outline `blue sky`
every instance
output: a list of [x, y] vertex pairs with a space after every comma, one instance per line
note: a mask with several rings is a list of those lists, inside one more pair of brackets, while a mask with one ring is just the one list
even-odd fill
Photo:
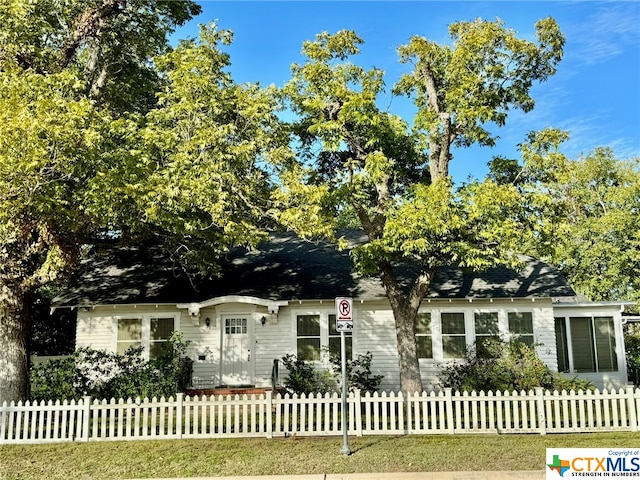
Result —
[[[174, 38], [195, 38], [200, 24], [215, 21], [219, 27], [234, 31], [234, 43], [225, 49], [231, 54], [231, 72], [236, 82], [257, 82], [282, 86], [290, 77], [290, 64], [304, 61], [300, 53], [302, 43], [323, 31], [335, 32], [341, 29], [355, 30], [365, 41], [361, 54], [351, 60], [364, 67], [376, 66], [386, 71], [386, 84], [390, 88], [409, 67], [398, 62], [396, 48], [407, 42], [412, 35], [419, 35], [441, 43], [449, 43], [448, 25], [454, 22], [479, 18], [494, 20], [497, 16], [521, 36], [533, 40], [535, 21], [550, 16], [555, 18], [567, 39], [564, 56], [556, 75], [533, 90], [536, 107], [528, 114], [512, 111], [505, 127], [494, 130], [500, 137], [496, 147], [455, 150], [450, 170], [456, 182], [464, 180], [470, 175], [480, 178], [487, 174], [486, 162], [496, 155], [518, 158], [517, 146], [529, 131], [552, 126], [569, 131], [572, 137], [562, 150], [572, 158], [587, 154], [597, 146], [610, 146], [618, 158], [640, 157], [640, 1], [599, 2], [593, 1], [556, 2], [552, 1], [445, 1], [397, 1], [200, 1], [203, 13], [175, 33]], [[380, 99], [380, 106], [410, 121], [413, 115], [411, 105], [406, 99], [394, 98], [389, 93]]]

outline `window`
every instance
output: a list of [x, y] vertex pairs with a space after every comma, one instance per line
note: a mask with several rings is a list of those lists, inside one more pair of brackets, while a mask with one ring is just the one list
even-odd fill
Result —
[[[330, 314], [328, 311], [320, 312], [303, 312], [295, 314], [296, 336], [296, 353], [298, 358], [302, 360], [309, 361], [328, 362], [330, 355], [341, 356], [341, 332], [337, 331], [336, 326], [336, 316], [333, 310]], [[353, 358], [353, 337], [351, 332], [345, 332], [346, 357], [349, 359]]]
[[509, 332], [512, 338], [516, 338], [523, 343], [530, 347], [534, 347], [533, 323], [532, 314], [531, 312], [508, 312], [508, 324]]
[[129, 348], [135, 348], [142, 345], [142, 319], [138, 318], [122, 318], [117, 320], [117, 344], [116, 353], [120, 355], [124, 354]]
[[225, 318], [225, 334], [230, 335], [236, 335], [247, 334], [247, 318]]
[[489, 340], [497, 338], [499, 333], [498, 318], [498, 312], [476, 312], [474, 315], [475, 333], [476, 339], [476, 353], [480, 356], [487, 356], [489, 353], [487, 349], [487, 345]]
[[116, 318], [116, 353], [123, 354], [130, 348], [144, 346], [142, 357], [151, 359], [157, 358], [175, 330], [177, 329], [175, 316], [166, 315], [164, 316], [141, 316], [137, 318], [128, 318], [124, 317]]
[[558, 370], [573, 373], [608, 372], [617, 371], [618, 367], [614, 325], [612, 317], [570, 317], [569, 319], [561, 318], [556, 318], [556, 339], [558, 366]]
[[174, 317], [166, 317], [162, 318], [150, 318], [150, 336], [149, 357], [152, 359], [157, 358], [162, 352], [164, 347], [174, 331]]
[[431, 314], [427, 312], [428, 313], [419, 313], [417, 318], [416, 329], [416, 342], [418, 354], [418, 358], [433, 358], [432, 332], [431, 329]]
[[567, 338], [566, 323], [564, 318], [555, 318], [556, 351], [557, 355], [558, 372], [563, 372], [567, 373], [570, 372], [569, 353], [567, 343]]
[[465, 324], [464, 313], [441, 313], [442, 332], [443, 354], [443, 358], [463, 358], [466, 352], [466, 343]]
[[[329, 341], [328, 339], [329, 352], [331, 355], [335, 355], [341, 358], [341, 333], [336, 330], [336, 314], [328, 314], [328, 329]], [[345, 332], [346, 359], [352, 359], [353, 354], [352, 347], [352, 332]]]
[[593, 322], [597, 366], [598, 372], [613, 372], [618, 370], [616, 345], [615, 342], [615, 330], [613, 318], [609, 317], [594, 317]]
[[308, 361], [319, 361], [321, 358], [320, 321], [320, 315], [297, 315], [297, 358]]

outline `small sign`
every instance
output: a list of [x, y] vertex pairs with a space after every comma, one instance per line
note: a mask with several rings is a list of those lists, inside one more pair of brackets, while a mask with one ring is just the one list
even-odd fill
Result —
[[352, 298], [344, 297], [336, 297], [336, 331], [341, 332], [353, 332], [353, 302]]

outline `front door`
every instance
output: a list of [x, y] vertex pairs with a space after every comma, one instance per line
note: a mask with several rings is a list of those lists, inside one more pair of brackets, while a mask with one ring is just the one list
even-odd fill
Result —
[[231, 386], [252, 385], [251, 359], [252, 355], [251, 329], [252, 325], [248, 316], [238, 315], [229, 315], [222, 318], [222, 341], [221, 370], [222, 384]]

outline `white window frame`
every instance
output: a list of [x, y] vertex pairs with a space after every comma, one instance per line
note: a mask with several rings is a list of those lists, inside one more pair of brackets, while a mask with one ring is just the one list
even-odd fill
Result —
[[[292, 351], [297, 355], [298, 348], [297, 347], [298, 334], [297, 329], [297, 317], [307, 315], [315, 315], [319, 316], [320, 324], [320, 360], [312, 362], [316, 364], [325, 366], [329, 365], [329, 319], [330, 315], [335, 315], [335, 309], [317, 309], [311, 310], [297, 309], [292, 311], [292, 334], [293, 340]], [[352, 348], [351, 346], [352, 357], [355, 356], [356, 349], [355, 342], [355, 336], [351, 333], [345, 333], [346, 336], [351, 336]], [[355, 323], [356, 312], [353, 312], [354, 322]], [[335, 338], [335, 335], [330, 336]]]
[[[472, 314], [471, 317], [466, 309], [445, 309], [438, 311], [436, 324], [439, 331], [439, 355], [442, 360], [443, 361], [447, 362], [464, 358], [464, 355], [459, 357], [445, 357], [444, 352], [444, 337], [447, 336], [463, 337], [465, 342], [465, 349], [468, 349], [470, 344], [472, 341], [474, 333], [472, 321]], [[445, 333], [443, 328], [442, 315], [445, 314], [462, 314], [464, 321], [464, 333], [460, 334], [455, 334]], [[434, 314], [432, 310], [432, 328], [434, 325]], [[435, 349], [435, 343], [434, 345], [434, 351]]]
[[118, 352], [118, 321], [122, 319], [137, 319], [141, 320], [141, 342], [143, 349], [141, 356], [144, 360], [149, 360], [150, 355], [151, 337], [151, 318], [174, 318], [174, 331], [180, 331], [180, 314], [175, 312], [155, 312], [142, 314], [138, 313], [117, 315], [112, 317], [114, 333], [113, 337], [112, 352]]
[[[507, 339], [516, 339], [522, 337], [532, 337], [532, 343], [531, 348], [536, 348], [536, 316], [534, 311], [529, 309], [510, 309], [505, 312], [506, 319], [505, 322], [505, 330], [507, 334]], [[518, 314], [531, 314], [532, 330], [531, 334], [524, 334], [512, 333], [510, 328], [509, 321], [509, 313]]]
[[462, 357], [444, 357], [444, 344], [443, 339], [445, 335], [451, 335], [443, 333], [442, 326], [442, 314], [462, 314], [464, 317], [465, 331], [464, 335], [465, 339], [465, 345], [467, 349], [474, 348], [477, 336], [475, 326], [475, 318], [477, 313], [498, 313], [498, 334], [500, 338], [509, 339], [514, 338], [509, 329], [509, 312], [522, 313], [530, 313], [532, 318], [534, 345], [535, 347], [536, 329], [536, 320], [537, 314], [535, 308], [516, 308], [490, 307], [473, 308], [456, 306], [458, 307], [434, 308], [424, 308], [420, 309], [419, 313], [431, 313], [431, 332], [432, 340], [433, 358], [421, 358], [419, 362], [429, 362], [438, 363], [454, 361], [464, 358]]
[[[620, 347], [616, 331], [616, 319], [614, 315], [610, 313], [590, 314], [592, 315], [566, 313], [554, 317], [554, 332], [555, 330], [555, 322], [561, 320], [564, 325], [564, 331], [565, 335], [564, 342], [566, 347], [568, 370], [563, 373], [576, 374], [598, 374], [615, 373], [621, 371], [621, 365], [618, 353]], [[571, 319], [580, 319], [589, 320], [591, 324], [592, 339], [594, 348], [593, 353], [593, 359], [595, 367], [593, 371], [581, 370], [576, 370], [574, 363], [573, 346], [571, 327]], [[601, 370], [599, 362], [595, 336], [595, 325], [594, 323], [596, 318], [610, 318], [613, 324], [613, 338], [615, 343], [614, 356], [617, 368], [614, 370]], [[556, 360], [559, 353], [556, 349]]]
[[[490, 339], [494, 338], [503, 339], [505, 331], [504, 324], [504, 320], [499, 309], [475, 309], [471, 318], [473, 338], [471, 342], [472, 348], [476, 350], [476, 355], [478, 350], [479, 339]], [[476, 324], [477, 316], [482, 315], [487, 315], [487, 314], [495, 316], [496, 322], [497, 332], [493, 333], [477, 333]]]
[[[435, 331], [435, 326], [437, 322], [435, 321], [436, 313], [434, 310], [425, 310], [427, 309], [418, 311], [418, 316], [423, 315], [429, 315], [429, 333], [423, 333], [417, 331], [417, 324], [416, 327], [416, 331], [415, 335], [417, 344], [418, 338], [424, 338], [428, 337], [431, 342], [431, 357], [418, 357], [419, 361], [433, 361], [436, 357], [436, 344], [435, 340], [436, 336]], [[442, 342], [440, 342], [440, 348], [442, 348]]]

